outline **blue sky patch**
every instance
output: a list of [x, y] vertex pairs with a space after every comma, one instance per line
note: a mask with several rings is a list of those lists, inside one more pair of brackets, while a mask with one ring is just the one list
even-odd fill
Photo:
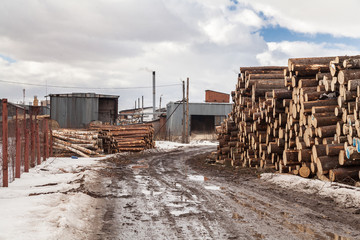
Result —
[[228, 9], [228, 10], [232, 11], [236, 11], [237, 10], [237, 6], [236, 6], [239, 2], [236, 0], [230, 0], [230, 1], [232, 5], [231, 5], [227, 7]]
[[309, 34], [301, 33], [289, 30], [289, 29], [278, 26], [271, 26], [269, 27], [265, 27], [257, 31], [264, 39], [267, 42], [295, 41], [304, 41], [318, 43], [323, 43], [323, 42], [335, 44], [343, 44], [356, 46], [360, 45], [360, 38], [340, 37], [335, 37], [330, 34], [324, 34], [320, 33], [314, 34]]
[[0, 54], [0, 58], [1, 58], [10, 63], [14, 63], [17, 61], [7, 56]]

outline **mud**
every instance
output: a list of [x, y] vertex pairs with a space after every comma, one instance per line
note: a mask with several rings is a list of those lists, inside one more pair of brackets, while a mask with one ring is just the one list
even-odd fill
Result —
[[214, 164], [207, 163], [206, 154], [214, 150], [214, 146], [199, 146], [179, 149], [168, 152], [156, 152], [115, 157], [108, 162], [107, 167], [101, 170], [99, 182], [86, 185], [88, 192], [97, 196], [103, 196], [103, 215], [101, 220], [98, 224], [102, 224], [101, 231], [93, 238], [98, 239], [360, 239], [360, 216], [357, 209], [347, 209], [338, 205], [329, 198], [325, 198], [318, 195], [308, 195], [298, 191], [280, 188], [259, 178], [261, 172], [254, 169], [235, 169]]

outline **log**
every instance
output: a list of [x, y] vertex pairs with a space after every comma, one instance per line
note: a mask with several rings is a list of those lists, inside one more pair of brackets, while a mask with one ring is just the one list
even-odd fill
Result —
[[248, 78], [249, 80], [258, 79], [271, 79], [271, 81], [274, 79], [281, 79], [283, 82], [284, 76], [283, 72], [280, 74], [267, 73], [261, 74], [249, 74]]
[[318, 100], [306, 102], [302, 103], [301, 106], [304, 109], [312, 109], [312, 107], [317, 106], [333, 106], [333, 108], [334, 110], [337, 104], [338, 104], [337, 99], [327, 99], [325, 100]]
[[[64, 135], [62, 135], [58, 133], [53, 131], [52, 134], [52, 136], [63, 140], [69, 141], [73, 143], [77, 143], [88, 144], [96, 145], [97, 144], [97, 140], [80, 139], [80, 138], [71, 137]], [[93, 138], [96, 139], [97, 139], [97, 137]]]
[[298, 150], [298, 161], [301, 162], [311, 162], [312, 149], [309, 149], [305, 148], [305, 149]]
[[316, 161], [317, 169], [317, 173], [323, 175], [328, 174], [329, 170], [336, 168], [339, 164], [338, 160], [338, 156], [320, 156], [322, 157], [318, 157]]
[[360, 79], [353, 79], [348, 81], [347, 90], [350, 91], [357, 91], [357, 87], [360, 86]]
[[99, 154], [95, 152], [84, 147], [80, 146], [76, 144], [74, 144], [58, 139], [55, 138], [54, 141], [55, 142], [65, 146], [67, 146], [82, 152], [87, 154], [90, 155], [96, 155]]
[[[338, 121], [342, 120], [335, 115], [331, 117], [321, 117], [313, 119], [313, 126], [316, 128], [324, 126], [335, 125]], [[336, 131], [336, 128], [335, 129]]]
[[319, 157], [324, 156], [326, 156], [326, 146], [324, 145], [316, 145], [312, 146], [312, 155], [314, 160], [315, 160]]
[[338, 156], [340, 152], [344, 150], [344, 144], [327, 144], [326, 147], [326, 155], [331, 156]]
[[340, 84], [344, 84], [348, 82], [348, 80], [360, 79], [360, 70], [354, 69], [345, 69], [340, 71], [339, 70], [338, 77], [338, 81]]
[[310, 168], [306, 166], [302, 166], [299, 170], [299, 174], [301, 177], [306, 178], [310, 177], [311, 173], [311, 172]]
[[333, 136], [337, 133], [336, 132], [337, 125], [336, 124], [334, 125], [322, 126], [317, 128], [317, 135], [321, 138], [325, 138]]
[[343, 168], [331, 169], [329, 172], [329, 179], [332, 181], [338, 181], [351, 180], [355, 180], [355, 181], [359, 180], [359, 176], [360, 166], [356, 166], [358, 167], [351, 167]]
[[343, 61], [343, 67], [349, 69], [359, 69], [360, 67], [360, 58], [348, 58]]
[[57, 142], [52, 143], [60, 149], [67, 150], [77, 154], [83, 157], [89, 158], [89, 156], [82, 152], [69, 146], [67, 146]]
[[298, 150], [284, 150], [283, 153], [283, 162], [285, 166], [292, 165], [290, 164], [296, 162], [296, 164], [299, 164], [298, 157]]

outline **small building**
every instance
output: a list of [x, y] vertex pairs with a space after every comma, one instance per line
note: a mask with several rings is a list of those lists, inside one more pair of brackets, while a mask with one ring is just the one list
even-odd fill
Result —
[[113, 95], [107, 95], [91, 93], [72, 93], [68, 94], [50, 94], [50, 118], [57, 121], [61, 128], [85, 128], [91, 121], [100, 121], [104, 123], [108, 123], [113, 124], [117, 122], [118, 112], [118, 100], [119, 96]]
[[230, 95], [225, 93], [210, 90], [206, 90], [205, 93], [205, 102], [212, 103], [217, 103], [215, 102], [222, 103], [229, 103], [230, 99]]
[[[189, 119], [188, 117], [189, 124], [188, 133], [191, 139], [193, 139], [200, 135], [200, 138], [213, 139], [215, 136], [215, 126], [219, 126], [224, 119], [225, 119], [232, 109], [232, 104], [228, 103], [189, 103]], [[166, 127], [167, 133], [167, 138], [171, 140], [178, 140], [181, 138], [183, 130], [183, 106], [186, 110], [186, 104], [179, 102], [171, 102], [167, 104], [167, 120]]]
[[151, 107], [145, 107], [143, 108], [137, 108], [121, 110], [119, 113], [119, 117], [120, 123], [133, 123], [148, 122], [153, 120], [153, 108]]

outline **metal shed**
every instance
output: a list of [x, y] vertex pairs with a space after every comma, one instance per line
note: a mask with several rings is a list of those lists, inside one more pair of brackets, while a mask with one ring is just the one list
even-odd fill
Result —
[[[232, 103], [189, 103], [189, 130], [189, 136], [193, 136], [195, 134], [215, 134], [215, 126], [219, 125], [232, 110]], [[175, 102], [171, 102], [167, 104], [167, 122], [166, 124], [167, 134], [170, 138], [175, 139], [182, 136], [183, 125], [183, 107], [187, 105], [181, 103]]]
[[107, 95], [91, 93], [72, 93], [70, 94], [50, 94], [50, 118], [57, 121], [62, 128], [85, 128], [90, 122], [95, 121], [99, 121], [106, 122], [111, 124], [116, 123], [117, 118], [118, 106], [118, 100], [119, 96], [113, 95]]

